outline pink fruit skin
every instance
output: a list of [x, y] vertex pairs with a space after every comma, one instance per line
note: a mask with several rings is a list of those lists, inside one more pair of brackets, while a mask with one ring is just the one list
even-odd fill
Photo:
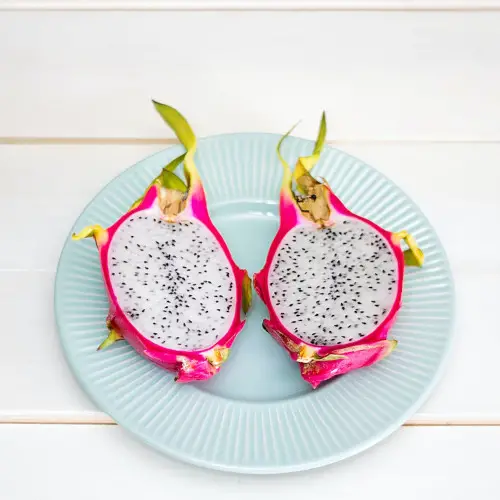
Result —
[[150, 187], [140, 205], [126, 213], [111, 226], [107, 230], [107, 238], [97, 244], [99, 251], [102, 273], [110, 304], [107, 320], [109, 325], [118, 331], [136, 351], [147, 359], [164, 368], [177, 374], [177, 382], [187, 382], [209, 379], [220, 370], [221, 362], [211, 363], [206, 356], [210, 356], [217, 361], [217, 354], [213, 355], [213, 351], [231, 347], [237, 335], [242, 329], [245, 322], [240, 313], [242, 306], [242, 281], [247, 272], [237, 267], [224, 240], [211, 221], [208, 213], [205, 194], [201, 183], [197, 183], [192, 189], [183, 213], [197, 219], [205, 225], [216, 238], [225, 254], [234, 273], [237, 297], [234, 317], [231, 326], [226, 334], [219, 340], [217, 344], [206, 349], [197, 351], [180, 351], [164, 348], [152, 342], [144, 336], [135, 328], [121, 309], [119, 305], [111, 284], [108, 262], [108, 250], [114, 235], [123, 222], [132, 214], [151, 208], [158, 198], [158, 187], [154, 185]]
[[379, 341], [371, 344], [369, 349], [365, 349], [346, 353], [346, 358], [334, 361], [319, 361], [309, 364], [300, 364], [301, 375], [305, 380], [311, 384], [313, 388], [317, 388], [320, 383], [353, 370], [371, 365], [383, 358], [391, 352], [393, 348], [393, 344], [386, 341]]
[[[263, 321], [263, 327], [287, 350], [294, 361], [302, 359], [300, 350], [305, 348], [310, 353], [315, 353], [322, 358], [327, 355], [340, 354], [346, 358], [329, 361], [314, 361], [307, 363], [299, 361], [302, 377], [315, 388], [322, 382], [355, 369], [373, 364], [391, 352], [395, 345], [390, 341], [386, 340], [388, 333], [394, 322], [401, 305], [404, 268], [404, 259], [400, 244], [393, 241], [393, 235], [372, 222], [349, 211], [335, 194], [327, 186], [330, 205], [332, 212], [328, 222], [334, 224], [337, 215], [350, 217], [363, 221], [376, 229], [387, 242], [393, 250], [397, 261], [397, 291], [394, 303], [386, 318], [372, 333], [357, 341], [337, 346], [315, 346], [304, 341], [297, 337], [283, 325], [273, 308], [270, 298], [268, 282], [269, 272], [273, 258], [286, 234], [297, 225], [305, 224], [316, 225], [303, 216], [299, 208], [291, 198], [292, 194], [287, 189], [282, 189], [280, 196], [280, 226], [270, 247], [263, 269], [255, 275], [253, 280], [255, 289], [258, 295], [265, 304], [268, 310], [270, 318]], [[360, 350], [360, 346], [367, 347]]]

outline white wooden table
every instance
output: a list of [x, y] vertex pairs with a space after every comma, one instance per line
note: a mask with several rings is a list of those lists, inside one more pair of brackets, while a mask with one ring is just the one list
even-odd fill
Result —
[[[202, 1], [158, 1], [24, 1], [0, 0], [0, 215], [3, 249], [0, 253], [0, 310], [3, 321], [0, 355], [0, 499], [5, 500], [49, 500], [156, 497], [243, 499], [299, 498], [326, 495], [330, 498], [439, 499], [499, 499], [500, 407], [500, 326], [496, 315], [500, 307], [500, 194], [500, 1], [350, 1], [333, 0], [321, 2], [271, 0], [207, 2], [218, 11], [202, 10]], [[419, 204], [435, 226], [447, 250], [456, 281], [457, 297], [456, 341], [444, 377], [430, 399], [406, 425], [387, 440], [363, 454], [336, 465], [304, 473], [269, 477], [237, 476], [195, 468], [158, 455], [135, 440], [90, 403], [73, 378], [63, 358], [53, 319], [53, 281], [60, 248], [76, 216], [103, 184], [130, 165], [174, 140], [150, 107], [150, 97], [169, 102], [185, 112], [199, 135], [236, 131], [282, 132], [299, 118], [305, 119], [298, 134], [313, 138], [320, 109], [328, 110], [331, 141], [387, 174]]]

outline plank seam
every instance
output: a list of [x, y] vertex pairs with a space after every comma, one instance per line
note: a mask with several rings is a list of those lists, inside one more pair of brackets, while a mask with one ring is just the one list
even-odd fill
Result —
[[500, 2], [478, 2], [456, 1], [452, 3], [445, 3], [426, 1], [422, 1], [417, 5], [400, 0], [371, 2], [359, 2], [355, 4], [347, 0], [337, 1], [322, 0], [282, 1], [278, 3], [271, 1], [265, 4], [261, 2], [249, 0], [235, 2], [231, 0], [180, 0], [164, 2], [160, 1], [138, 1], [125, 3], [120, 1], [89, 1], [85, 5], [67, 0], [63, 1], [49, 1], [39, 2], [22, 0], [14, 2], [10, 1], [0, 3], [0, 10], [9, 11], [341, 11], [375, 12], [379, 11], [406, 12], [486, 12], [500, 10]]
[[[173, 138], [160, 138], [146, 137], [144, 138], [110, 137], [8, 137], [0, 137], [0, 146], [5, 145], [35, 146], [42, 145], [68, 145], [72, 146], [91, 145], [171, 145], [178, 144], [178, 140]], [[390, 145], [441, 144], [445, 145], [464, 144], [494, 144], [492, 145], [500, 144], [500, 139], [406, 139], [341, 139], [329, 140], [325, 141], [331, 145], [354, 144], [386, 144]]]
[[[0, 420], [0, 426], [17, 425], [54, 425], [77, 426], [119, 426], [115, 421], [98, 421], [94, 422], [90, 421], [42, 421], [20, 420], [6, 421]], [[475, 423], [463, 422], [415, 422], [409, 421], [402, 424], [402, 427], [500, 427], [500, 421], [496, 422], [479, 422]]]

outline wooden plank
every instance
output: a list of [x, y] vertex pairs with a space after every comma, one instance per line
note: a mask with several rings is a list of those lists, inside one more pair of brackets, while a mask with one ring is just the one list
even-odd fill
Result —
[[[140, 147], [106, 146], [31, 146], [0, 146], [0, 223], [6, 233], [11, 236], [5, 241], [7, 246], [0, 259], [0, 269], [21, 269], [55, 270], [62, 246], [76, 218], [85, 206], [104, 185], [126, 168], [146, 156], [161, 149], [161, 146]], [[35, 242], [45, 242], [45, 244], [32, 244]]]
[[[61, 247], [75, 219], [95, 192], [127, 166], [161, 148], [161, 146], [54, 146], [0, 146], [0, 222], [5, 238], [0, 260], [0, 310], [4, 319], [4, 346], [0, 353], [0, 420], [101, 421], [106, 418], [86, 398], [74, 380], [65, 362], [58, 340], [53, 317], [53, 285], [54, 273]], [[455, 275], [457, 294], [456, 342], [445, 376], [429, 401], [411, 421], [416, 422], [483, 422], [500, 421], [500, 400], [496, 386], [497, 374], [496, 347], [500, 348], [495, 316], [497, 299], [500, 295], [500, 258], [497, 251], [500, 242], [494, 228], [500, 212], [497, 192], [499, 180], [500, 145], [401, 145], [349, 144], [343, 148], [369, 162], [393, 179], [419, 203], [437, 229], [447, 249]]]
[[164, 138], [172, 136], [151, 107], [150, 98], [167, 101], [180, 108], [189, 118], [199, 135], [240, 131], [284, 131], [299, 119], [305, 120], [301, 133], [313, 137], [321, 109], [326, 109], [330, 117], [330, 139], [433, 140], [468, 140], [491, 141], [500, 139], [500, 122], [491, 118], [500, 114], [500, 68], [496, 62], [500, 43], [500, 12], [231, 12], [33, 12], [4, 12], [0, 18], [0, 56], [4, 70], [0, 85], [0, 137], [95, 137]]
[[[325, 487], [337, 498], [356, 500], [371, 498], [390, 500], [419, 500], [423, 498], [465, 500], [472, 498], [494, 499], [497, 488], [496, 459], [500, 437], [500, 428], [403, 428], [386, 440], [360, 455], [334, 465], [301, 473], [271, 476], [247, 476], [217, 472], [187, 465], [160, 455], [133, 439], [119, 427], [0, 425], [0, 447], [2, 451], [1, 490], [4, 498], [11, 500], [39, 499], [44, 500], [87, 500], [91, 498], [116, 498], [131, 500], [145, 495], [213, 498], [250, 500], [256, 498], [265, 500], [280, 497], [295, 499], [324, 495]], [[457, 454], [457, 442], [461, 450]]]

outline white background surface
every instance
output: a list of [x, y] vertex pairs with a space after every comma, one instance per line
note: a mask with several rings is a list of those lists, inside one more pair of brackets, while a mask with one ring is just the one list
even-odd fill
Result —
[[[0, 310], [3, 320], [0, 356], [0, 496], [1, 500], [165, 497], [246, 498], [304, 497], [326, 495], [341, 499], [382, 498], [389, 499], [498, 498], [498, 455], [500, 451], [499, 328], [496, 316], [500, 295], [500, 238], [496, 230], [500, 211], [500, 11], [476, 8], [498, 2], [439, 2], [444, 11], [419, 10], [426, 2], [400, 2], [399, 10], [387, 9], [388, 2], [356, 2], [326, 2], [331, 10], [302, 12], [283, 9], [295, 2], [250, 2], [255, 7], [280, 6], [278, 11], [175, 11], [180, 2], [156, 2], [175, 10], [119, 11], [134, 2], [116, 2], [114, 9], [97, 11], [111, 2], [93, 2], [90, 10], [69, 10], [83, 1], [17, 3], [18, 8], [31, 4], [39, 10], [0, 11], [0, 222], [4, 243], [0, 258]], [[172, 138], [150, 110], [150, 97], [171, 102], [188, 116], [199, 136], [240, 130], [282, 132], [299, 118], [305, 120], [297, 134], [313, 138], [320, 109], [328, 110], [331, 141], [387, 174], [416, 201], [435, 226], [447, 250], [456, 280], [457, 302], [456, 340], [444, 377], [429, 400], [404, 428], [361, 456], [315, 471], [277, 477], [244, 477], [198, 469], [165, 458], [139, 444], [90, 403], [75, 382], [63, 358], [54, 324], [52, 303], [54, 274], [61, 246], [76, 216], [102, 185], [130, 165], [165, 146]], [[56, 5], [68, 10], [40, 10]], [[0, 9], [14, 2], [0, 0]]]

